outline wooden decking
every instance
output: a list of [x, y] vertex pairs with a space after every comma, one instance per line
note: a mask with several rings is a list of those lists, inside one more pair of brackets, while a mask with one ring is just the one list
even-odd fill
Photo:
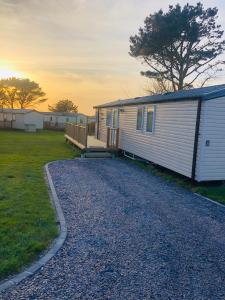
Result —
[[[106, 143], [103, 142], [97, 139], [93, 136], [88, 136], [87, 139], [87, 148], [106, 148]], [[83, 144], [80, 143], [76, 140], [69, 136], [70, 135], [65, 134], [65, 138], [82, 150], [86, 148]]]
[[96, 150], [99, 150], [107, 152], [113, 150], [114, 152], [119, 150], [118, 149], [119, 133], [119, 129], [108, 128], [107, 133], [107, 141], [106, 143], [99, 140], [94, 137], [96, 136], [90, 135], [88, 133], [88, 128], [87, 124], [84, 125], [71, 123], [67, 123], [66, 125], [65, 136], [66, 140], [72, 143], [81, 149], [87, 152], [96, 152]]
[[93, 136], [88, 136], [87, 142], [87, 146], [88, 148], [93, 147], [97, 147], [106, 148], [106, 143], [103, 142], [97, 139]]

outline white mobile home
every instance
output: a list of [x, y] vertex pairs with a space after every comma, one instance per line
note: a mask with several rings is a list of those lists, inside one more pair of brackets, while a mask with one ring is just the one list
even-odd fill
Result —
[[213, 86], [151, 96], [139, 97], [132, 99], [120, 100], [100, 105], [96, 107], [96, 138], [106, 143], [109, 138], [109, 134], [111, 134], [111, 140], [117, 138], [112, 136], [113, 131], [117, 128], [118, 148], [122, 150], [174, 171], [197, 181], [220, 180], [225, 180], [225, 85]]
[[37, 110], [21, 109], [0, 109], [0, 128], [8, 128], [19, 129], [29, 131], [35, 131], [38, 129], [43, 129], [43, 119], [42, 114], [36, 111]]
[[43, 116], [44, 126], [44, 128], [49, 129], [63, 129], [65, 128], [65, 124], [69, 122], [70, 123], [84, 124], [85, 123], [90, 121], [90, 118], [83, 114], [77, 113], [73, 113], [53, 112], [42, 112]]

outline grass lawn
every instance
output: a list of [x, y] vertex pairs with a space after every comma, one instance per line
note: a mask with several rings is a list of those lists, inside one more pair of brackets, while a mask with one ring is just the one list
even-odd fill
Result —
[[189, 179], [185, 177], [167, 169], [148, 163], [140, 161], [134, 161], [135, 164], [139, 166], [146, 171], [156, 175], [161, 176], [166, 180], [169, 181], [174, 182], [180, 186], [189, 189], [194, 192], [197, 193], [221, 203], [225, 204], [225, 183], [220, 181], [221, 182], [216, 182], [194, 183]]
[[0, 131], [0, 280], [11, 274], [18, 272], [22, 267], [27, 265], [39, 255], [58, 234], [54, 210], [51, 206], [45, 181], [43, 168], [44, 164], [50, 161], [62, 159], [69, 159], [79, 155], [79, 150], [74, 150], [64, 142], [63, 132], [45, 131], [34, 133], [28, 133], [16, 131]]

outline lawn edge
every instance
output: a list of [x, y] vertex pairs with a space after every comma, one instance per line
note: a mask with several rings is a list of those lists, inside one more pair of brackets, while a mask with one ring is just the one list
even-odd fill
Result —
[[225, 204], [222, 203], [218, 201], [214, 200], [199, 193], [191, 191], [194, 193], [194, 194], [206, 200], [210, 201], [210, 202], [218, 205], [223, 207], [224, 208], [225, 208]]
[[52, 178], [49, 171], [49, 165], [54, 162], [49, 162], [44, 166], [45, 174], [45, 180], [47, 184], [49, 196], [54, 208], [56, 213], [56, 217], [59, 224], [60, 232], [58, 237], [54, 240], [52, 245], [45, 255], [41, 257], [38, 260], [31, 264], [31, 266], [26, 269], [13, 277], [7, 280], [0, 284], [0, 293], [11, 287], [19, 283], [23, 280], [37, 272], [41, 268], [53, 257], [55, 256], [58, 251], [64, 243], [67, 236], [67, 228], [66, 223], [62, 209], [53, 183]]
[[[173, 178], [168, 180], [164, 175], [152, 172], [152, 170], [151, 169], [147, 170], [143, 168], [139, 165], [134, 163], [131, 159], [127, 159], [132, 163], [137, 166], [141, 169], [148, 173], [149, 172], [152, 174], [150, 175], [156, 176], [167, 182], [175, 185], [180, 188], [182, 188], [205, 200], [207, 200], [212, 203], [216, 204], [225, 208], [225, 203], [224, 203], [219, 200], [213, 199], [206, 196], [205, 196], [199, 192], [197, 192], [193, 191], [191, 187], [183, 185], [182, 185]], [[178, 172], [177, 174], [179, 175]], [[187, 176], [186, 178], [188, 178]]]

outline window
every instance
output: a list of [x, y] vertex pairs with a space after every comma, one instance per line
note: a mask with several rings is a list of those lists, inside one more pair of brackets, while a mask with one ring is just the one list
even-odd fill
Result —
[[12, 121], [16, 121], [16, 115], [13, 114], [12, 117]]
[[111, 126], [112, 122], [112, 110], [107, 110], [106, 115], [106, 126], [109, 127]]
[[112, 117], [113, 117], [112, 124], [113, 122], [112, 126], [113, 125], [112, 127], [114, 128], [118, 128], [118, 110], [116, 109], [113, 110], [113, 114]]
[[69, 122], [69, 118], [67, 116], [66, 121], [67, 122]]
[[155, 109], [154, 105], [150, 105], [152, 106], [147, 106], [147, 112], [146, 127], [146, 132], [153, 132], [154, 128], [155, 111]]
[[139, 130], [143, 130], [144, 120], [144, 107], [139, 107], [137, 111], [137, 124], [136, 129]]

